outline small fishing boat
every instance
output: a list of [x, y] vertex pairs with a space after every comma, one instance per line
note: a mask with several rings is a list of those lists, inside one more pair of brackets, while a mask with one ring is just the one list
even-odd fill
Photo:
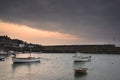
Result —
[[82, 74], [87, 73], [88, 68], [87, 70], [87, 68], [83, 68], [79, 67], [80, 68], [75, 68], [74, 70], [76, 74]]
[[81, 56], [80, 53], [77, 52], [77, 54], [73, 56], [74, 62], [83, 62], [90, 61], [91, 60], [91, 56]]
[[76, 62], [86, 62], [91, 60], [91, 57], [75, 57], [74, 60]]
[[32, 62], [39, 62], [40, 61], [40, 57], [31, 57], [23, 58], [19, 58], [13, 57], [12, 60], [14, 63], [19, 63]]
[[40, 57], [31, 57], [31, 49], [30, 52], [30, 56], [26, 58], [17, 58], [15, 53], [13, 54], [14, 56], [12, 58], [13, 63], [19, 63], [32, 62], [40, 62]]
[[6, 52], [2, 50], [0, 50], [0, 55], [8, 55], [8, 52]]
[[1, 55], [0, 56], [0, 61], [4, 61], [5, 59], [5, 57]]

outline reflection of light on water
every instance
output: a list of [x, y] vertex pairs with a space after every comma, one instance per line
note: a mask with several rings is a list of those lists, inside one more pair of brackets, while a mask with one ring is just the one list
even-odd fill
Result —
[[[40, 65], [40, 62], [32, 62], [30, 63], [14, 63], [10, 66], [12, 66], [12, 72], [14, 77], [18, 79], [16, 80], [20, 80], [22, 79], [25, 80], [23, 79], [27, 80], [31, 80], [32, 78], [32, 74], [34, 74], [34, 72], [33, 68], [36, 68], [34, 67]], [[17, 78], [22, 78], [20, 79]]]
[[[32, 54], [32, 56], [42, 57], [40, 58], [42, 58], [40, 63], [28, 63], [16, 64], [12, 64], [12, 62], [11, 57], [6, 59], [5, 62], [1, 62], [0, 67], [0, 80], [102, 80], [115, 80], [120, 79], [119, 75], [120, 73], [119, 69], [118, 71], [120, 64], [120, 58], [117, 57], [120, 57], [119, 55], [117, 55], [111, 56], [113, 55], [90, 54], [92, 55], [92, 59], [91, 62], [74, 62], [73, 57], [72, 59], [73, 54], [48, 54], [42, 53], [44, 54]], [[82, 74], [84, 75], [79, 74], [75, 74], [74, 72], [74, 68], [77, 67], [81, 67], [79, 66], [84, 67], [88, 67], [87, 74]], [[18, 57], [24, 57], [29, 56], [29, 54], [17, 54]]]
[[12, 65], [12, 69], [14, 73], [29, 73], [31, 69], [32, 66], [35, 66], [39, 64], [41, 62], [35, 62], [33, 63], [13, 63]]
[[74, 73], [74, 76], [75, 80], [88, 80], [86, 79], [87, 73], [85, 74], [78, 74]]
[[[11, 59], [12, 64], [9, 65], [11, 65], [10, 69], [11, 68], [12, 75], [11, 79], [12, 78], [11, 80], [22, 80], [20, 79], [25, 80], [29, 80], [33, 79], [33, 80], [36, 78], [32, 76], [34, 75], [35, 77], [36, 75], [35, 76], [36, 73], [34, 72], [38, 72], [37, 71], [36, 67], [40, 65], [40, 62], [36, 62], [26, 63], [13, 63], [11, 58], [10, 59], [8, 59], [7, 61], [9, 64], [10, 60]], [[29, 53], [19, 54], [21, 53], [18, 54], [16, 53], [17, 56], [15, 57], [20, 58], [25, 58], [30, 56], [30, 54]], [[40, 54], [32, 54], [32, 56], [40, 56]]]

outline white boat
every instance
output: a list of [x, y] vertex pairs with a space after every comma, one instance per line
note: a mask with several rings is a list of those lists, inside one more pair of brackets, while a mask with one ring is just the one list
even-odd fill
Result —
[[0, 55], [8, 55], [8, 52], [6, 52], [2, 50], [0, 51]]
[[40, 62], [40, 57], [31, 57], [31, 49], [30, 52], [30, 57], [24, 58], [17, 58], [15, 53], [14, 55], [13, 53], [14, 57], [12, 57], [13, 64], [14, 63], [19, 63], [32, 62]]
[[18, 63], [31, 62], [40, 62], [40, 57], [31, 57], [23, 58], [19, 58], [13, 57], [12, 60], [14, 63]]
[[4, 61], [5, 59], [5, 57], [1, 55], [0, 56], [0, 61]]
[[73, 56], [74, 61], [77, 62], [83, 62], [90, 61], [91, 60], [91, 56], [81, 56], [80, 53], [77, 53], [77, 54]]

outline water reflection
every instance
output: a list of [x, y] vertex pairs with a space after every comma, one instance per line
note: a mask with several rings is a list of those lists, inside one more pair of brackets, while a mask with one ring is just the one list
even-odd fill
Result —
[[79, 79], [83, 80], [86, 80], [87, 73], [83, 74], [78, 74], [74, 73], [74, 79], [77, 80], [81, 80]]
[[25, 69], [26, 69], [30, 70], [32, 66], [38, 66], [36, 65], [40, 64], [40, 62], [34, 62], [30, 63], [14, 63], [12, 64], [12, 68], [13, 72], [16, 72], [17, 70], [21, 71]]
[[[74, 55], [72, 54], [37, 54], [38, 55], [36, 56], [41, 56], [43, 58], [47, 58], [45, 59], [41, 59], [43, 60], [39, 63], [23, 63], [13, 64], [11, 58], [12, 57], [8, 57], [4, 62], [0, 62], [0, 80], [119, 80], [120, 78], [119, 73], [120, 75], [120, 69], [119, 71], [120, 63], [120, 57], [119, 59], [120, 55], [110, 55], [92, 54], [92, 61], [88, 62], [73, 62], [72, 56]], [[88, 68], [87, 73], [88, 74], [75, 74], [74, 72], [74, 68], [76, 67], [84, 67]], [[25, 54], [19, 54], [21, 56]], [[33, 55], [37, 55], [35, 54], [33, 54]], [[47, 60], [48, 59], [50, 60]]]
[[81, 74], [75, 73], [74, 71], [74, 77], [82, 77], [87, 76], [87, 73]]

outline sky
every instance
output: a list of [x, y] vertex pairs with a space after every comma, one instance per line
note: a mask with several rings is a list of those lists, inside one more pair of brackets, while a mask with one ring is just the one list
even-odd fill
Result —
[[7, 35], [11, 37], [11, 38], [18, 39], [28, 42], [37, 44], [48, 45], [69, 45], [98, 44], [113, 44], [120, 45], [120, 0], [0, 0], [0, 35]]

